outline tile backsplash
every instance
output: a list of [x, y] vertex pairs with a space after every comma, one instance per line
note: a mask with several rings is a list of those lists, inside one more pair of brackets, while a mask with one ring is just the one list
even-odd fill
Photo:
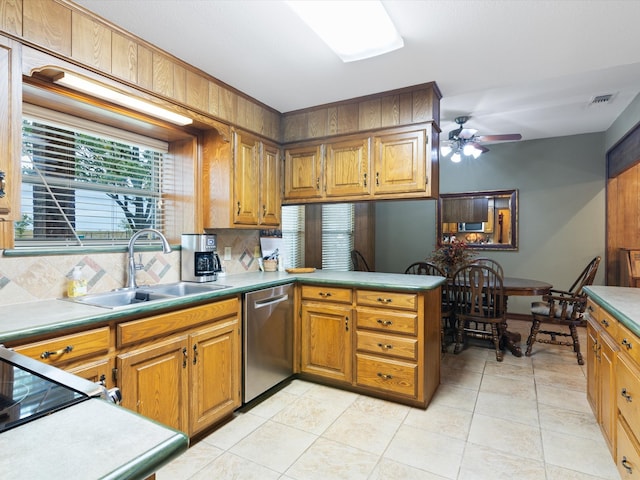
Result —
[[[127, 271], [127, 252], [110, 253], [30, 256], [0, 256], [0, 306], [64, 297], [66, 292], [68, 276], [75, 266], [79, 265], [88, 284], [88, 293], [97, 293], [123, 287], [126, 283]], [[211, 230], [210, 233], [217, 233], [219, 253], [225, 273], [233, 274], [259, 270], [255, 254], [259, 252], [259, 231], [249, 230]], [[136, 252], [136, 260], [145, 266], [135, 274], [138, 285], [176, 282], [180, 280], [180, 265], [181, 253], [180, 249], [175, 249], [170, 253], [165, 255], [161, 251], [143, 252]], [[231, 260], [224, 260], [225, 247], [231, 247]]]

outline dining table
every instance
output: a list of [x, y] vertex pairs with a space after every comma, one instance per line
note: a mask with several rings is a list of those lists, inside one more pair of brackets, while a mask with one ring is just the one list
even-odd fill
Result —
[[[553, 285], [546, 282], [532, 279], [515, 277], [503, 277], [503, 286], [505, 293], [505, 311], [509, 312], [507, 306], [509, 296], [536, 296], [549, 294]], [[505, 325], [504, 333], [502, 341], [503, 347], [507, 348], [515, 357], [522, 357], [522, 351], [520, 347], [521, 337], [520, 333], [512, 332], [508, 332], [508, 325]]]

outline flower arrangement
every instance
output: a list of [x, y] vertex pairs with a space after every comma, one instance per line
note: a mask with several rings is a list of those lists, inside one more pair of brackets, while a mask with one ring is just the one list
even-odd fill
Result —
[[461, 266], [469, 262], [473, 255], [468, 246], [464, 241], [454, 239], [449, 243], [447, 243], [434, 250], [430, 258], [430, 260], [444, 270], [448, 275], [452, 275], [455, 270]]

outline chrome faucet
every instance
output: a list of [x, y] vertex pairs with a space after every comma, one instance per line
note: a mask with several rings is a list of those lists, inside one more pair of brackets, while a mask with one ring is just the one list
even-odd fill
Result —
[[171, 248], [167, 239], [160, 231], [150, 228], [146, 228], [138, 231], [133, 235], [129, 241], [128, 248], [128, 276], [126, 288], [137, 288], [135, 277], [136, 271], [142, 268], [142, 264], [136, 264], [134, 257], [134, 245], [136, 240], [141, 236], [145, 234], [152, 233], [159, 237], [162, 243], [163, 253], [167, 254], [171, 252]]

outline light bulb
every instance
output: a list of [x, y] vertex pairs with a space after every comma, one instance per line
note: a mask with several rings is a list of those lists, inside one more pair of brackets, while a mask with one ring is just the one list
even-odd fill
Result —
[[477, 149], [471, 144], [466, 144], [463, 148], [463, 153], [465, 156], [469, 156], [473, 154], [473, 152]]
[[450, 145], [442, 145], [440, 150], [442, 155], [444, 156], [448, 156], [451, 153], [452, 149]]
[[459, 152], [457, 152], [453, 154], [451, 158], [451, 161], [455, 163], [459, 163], [461, 160], [461, 156]]

